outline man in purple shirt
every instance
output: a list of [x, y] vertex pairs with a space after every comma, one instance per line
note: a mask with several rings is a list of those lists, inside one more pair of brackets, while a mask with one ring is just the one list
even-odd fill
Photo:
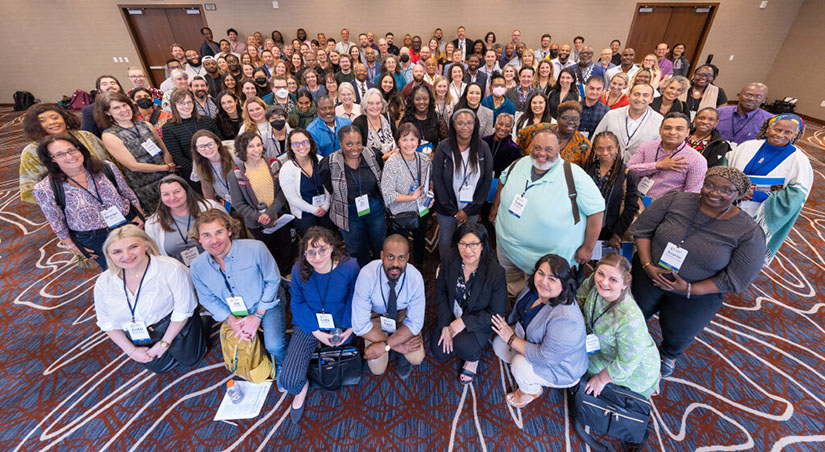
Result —
[[738, 94], [738, 102], [736, 106], [723, 106], [718, 109], [719, 118], [717, 129], [724, 140], [738, 144], [755, 138], [765, 120], [771, 118], [772, 114], [758, 107], [767, 99], [768, 88], [765, 84], [754, 82], [743, 87]]
[[663, 81], [673, 75], [673, 64], [670, 60], [665, 57], [669, 50], [669, 47], [667, 43], [659, 43], [654, 51], [658, 61], [658, 65], [660, 69], [662, 74], [661, 79]]

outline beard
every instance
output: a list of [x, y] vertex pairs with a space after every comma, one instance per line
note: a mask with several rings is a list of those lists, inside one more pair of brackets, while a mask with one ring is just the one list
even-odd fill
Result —
[[536, 160], [534, 156], [531, 155], [531, 160], [533, 167], [537, 170], [542, 171], [546, 171], [553, 167], [557, 163], [558, 157], [550, 159], [549, 157], [545, 163], [541, 164]]

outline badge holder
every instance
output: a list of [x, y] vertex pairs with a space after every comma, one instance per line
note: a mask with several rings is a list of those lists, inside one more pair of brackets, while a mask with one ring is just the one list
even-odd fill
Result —
[[395, 333], [397, 329], [396, 321], [390, 318], [384, 316], [380, 316], [380, 322], [382, 331], [386, 333], [391, 334]]
[[238, 296], [231, 296], [226, 298], [226, 301], [229, 306], [230, 310], [234, 316], [239, 317], [243, 317], [249, 315], [248, 311], [242, 297]]
[[367, 194], [365, 194], [355, 198], [356, 208], [359, 217], [366, 215], [370, 213], [369, 199]]

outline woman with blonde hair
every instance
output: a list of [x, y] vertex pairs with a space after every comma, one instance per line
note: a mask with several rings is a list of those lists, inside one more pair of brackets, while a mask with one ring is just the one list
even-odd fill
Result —
[[457, 100], [452, 97], [449, 87], [449, 81], [446, 77], [440, 76], [434, 77], [433, 92], [435, 103], [435, 110], [445, 122], [449, 123], [452, 113], [453, 107]]
[[662, 74], [660, 69], [658, 65], [658, 61], [657, 57], [653, 54], [649, 54], [644, 57], [642, 63], [641, 68], [650, 70], [652, 75], [650, 83], [654, 88], [657, 91], [662, 80]]

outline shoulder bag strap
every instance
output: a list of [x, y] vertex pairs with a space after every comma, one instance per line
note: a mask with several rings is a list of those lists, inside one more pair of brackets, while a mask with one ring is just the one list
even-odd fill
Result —
[[566, 182], [568, 189], [568, 196], [570, 200], [574, 220], [574, 224], [578, 224], [580, 221], [580, 217], [579, 210], [577, 204], [577, 193], [575, 187], [572, 171], [571, 164], [566, 160], [564, 160], [563, 165], [564, 174]]

